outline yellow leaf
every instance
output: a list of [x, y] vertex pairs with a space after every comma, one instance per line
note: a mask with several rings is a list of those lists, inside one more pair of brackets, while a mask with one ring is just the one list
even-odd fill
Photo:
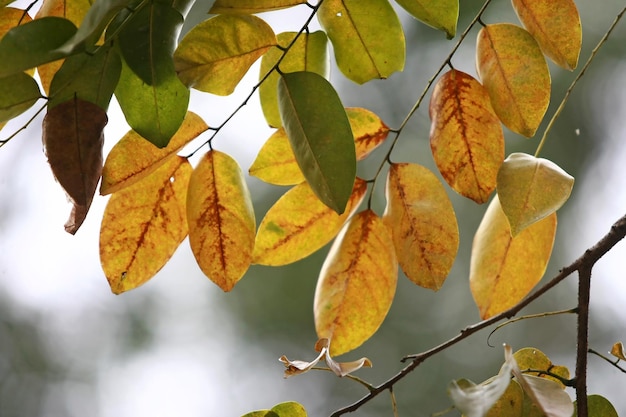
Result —
[[[36, 15], [36, 19], [49, 16], [62, 17], [68, 19], [77, 27], [79, 27], [84, 17], [91, 6], [90, 0], [45, 0]], [[58, 60], [46, 64], [40, 65], [37, 69], [44, 91], [49, 94], [50, 90], [50, 86], [52, 79], [65, 60]]]
[[318, 250], [336, 236], [344, 223], [353, 212], [357, 209], [363, 198], [368, 187], [364, 180], [357, 178], [345, 211], [340, 215], [320, 201], [307, 183], [302, 183], [294, 187], [283, 195], [267, 212], [258, 229], [254, 250], [253, 261], [258, 264], [277, 266], [291, 263], [301, 259]]
[[[268, 183], [278, 185], [294, 185], [306, 181], [297, 162], [284, 128], [280, 128], [266, 141], [249, 170], [250, 175], [254, 176]], [[346, 113], [348, 117], [355, 141], [356, 160], [365, 159], [372, 151], [382, 144], [389, 134], [389, 127], [374, 113], [366, 109], [360, 108], [346, 108]]]
[[612, 347], [610, 353], [610, 354], [619, 359], [624, 360], [626, 361], [626, 356], [624, 348], [622, 342], [616, 342]]
[[497, 172], [504, 158], [504, 137], [499, 120], [492, 108], [488, 94], [482, 85], [468, 74], [456, 70], [452, 70], [443, 75], [436, 85], [430, 102], [429, 113], [432, 121], [430, 136], [431, 149], [438, 168], [445, 180], [456, 192], [479, 203], [485, 203], [496, 186]]
[[100, 235], [100, 258], [103, 269], [113, 292], [117, 294], [133, 289], [143, 284], [151, 278], [164, 266], [187, 235], [187, 225], [185, 211], [187, 188], [192, 169], [188, 161], [181, 157], [174, 157], [143, 180], [111, 196], [104, 213]]
[[483, 26], [478, 35], [477, 46], [477, 71], [489, 94], [493, 108], [500, 119], [509, 129], [527, 137], [532, 137], [540, 124], [549, 104], [551, 84], [549, 69], [539, 46], [530, 33], [518, 26], [506, 23]]
[[174, 64], [179, 77], [186, 86], [202, 91], [218, 95], [228, 95], [232, 93], [251, 65], [271, 47], [277, 44], [276, 38], [271, 27], [260, 18], [250, 15], [218, 15], [203, 22], [194, 27], [182, 40], [174, 53]]
[[190, 244], [198, 265], [207, 276], [224, 291], [230, 291], [248, 269], [251, 262], [255, 236], [255, 218], [250, 195], [242, 173], [236, 161], [226, 154], [213, 150], [205, 155], [193, 172], [189, 184], [187, 203], [187, 212]]
[[557, 223], [556, 212], [524, 230], [513, 238], [507, 220], [500, 206], [499, 200], [496, 196], [488, 207], [474, 238], [471, 257], [470, 276], [470, 287], [482, 319], [489, 318], [513, 306], [523, 299], [541, 279], [544, 273], [552, 251]]
[[228, 13], [239, 14], [252, 14], [288, 8], [300, 4], [306, 3], [306, 0], [216, 0], [209, 11], [210, 14], [224, 14]]
[[526, 347], [515, 352], [513, 356], [515, 359], [520, 369], [527, 375], [531, 375], [548, 379], [558, 383], [565, 390], [565, 385], [558, 379], [540, 372], [524, 372], [530, 369], [540, 371], [546, 371], [559, 376], [564, 379], [570, 379], [570, 374], [568, 368], [564, 366], [554, 365], [548, 357], [541, 350], [531, 347]]
[[575, 2], [571, 0], [512, 0], [513, 6], [521, 22], [538, 43], [545, 54], [560, 66], [571, 71], [576, 68], [582, 43], [582, 31], [580, 17]]
[[[300, 71], [307, 71], [316, 73], [325, 78], [329, 78], [328, 39], [323, 31], [302, 33], [292, 46], [293, 39], [298, 32], [286, 32], [278, 34], [277, 39], [278, 46], [270, 48], [263, 56], [261, 62], [259, 76], [261, 80], [268, 76], [259, 87], [259, 97], [264, 116], [268, 124], [273, 127], [282, 127], [282, 122], [278, 106], [277, 84], [280, 77], [278, 72], [274, 71], [267, 75], [281, 58], [280, 69], [281, 73], [288, 73]], [[289, 49], [285, 55], [284, 49], [291, 45]]]
[[207, 130], [208, 126], [199, 116], [192, 112], [188, 112], [181, 126], [165, 148], [158, 148], [131, 129], [111, 150], [104, 165], [100, 190], [101, 196], [116, 192], [135, 183], [148, 175], [172, 158], [181, 148]]
[[396, 289], [398, 265], [391, 235], [381, 219], [372, 210], [366, 210], [355, 215], [343, 229], [333, 244], [323, 265], [317, 283], [314, 302], [314, 313], [315, 325], [318, 337], [331, 340], [330, 353], [335, 357], [358, 347], [373, 335], [382, 323], [391, 306]]
[[304, 176], [297, 162], [284, 128], [281, 127], [270, 136], [261, 149], [249, 169], [249, 174], [271, 184], [280, 185], [292, 185], [299, 184], [305, 181]]
[[437, 290], [441, 288], [455, 260], [459, 242], [458, 228], [455, 214], [451, 203], [441, 183], [431, 171], [420, 165], [403, 163], [391, 165], [388, 175], [386, 192], [387, 204], [383, 219], [388, 228], [392, 231], [393, 240], [399, 263], [406, 276], [416, 284], [429, 289]]
[[554, 163], [548, 160], [521, 153], [513, 153], [503, 163], [498, 174], [497, 189], [502, 208], [510, 224], [512, 235], [516, 235], [525, 228], [546, 217], [560, 208], [569, 198], [575, 179]]

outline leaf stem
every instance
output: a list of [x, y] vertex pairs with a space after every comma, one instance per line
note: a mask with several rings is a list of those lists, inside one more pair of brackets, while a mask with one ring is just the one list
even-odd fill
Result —
[[589, 348], [588, 353], [594, 354], [599, 357], [610, 363], [612, 365], [621, 371], [621, 372], [626, 373], [626, 369], [625, 369], [618, 365], [619, 361], [619, 359], [613, 361], [609, 358], [598, 352], [593, 349]]
[[574, 314], [578, 312], [578, 308], [571, 308], [573, 309], [560, 310], [558, 311], [546, 312], [535, 314], [526, 315], [514, 318], [498, 325], [491, 331], [487, 339], [488, 346], [493, 347], [490, 343], [490, 339], [493, 334], [502, 328], [510, 324], [523, 320], [528, 319], [541, 318], [555, 315], [568, 314]]
[[22, 131], [28, 128], [28, 127], [35, 119], [47, 106], [48, 102], [46, 100], [46, 103], [42, 105], [42, 106], [25, 124], [12, 134], [4, 140], [0, 140], [0, 148], [2, 147], [21, 132]]
[[[342, 378], [347, 378], [352, 380], [362, 385], [370, 391], [370, 392], [376, 388], [371, 384], [364, 380], [358, 377], [351, 374], [347, 374]], [[327, 367], [320, 367], [316, 366], [309, 369], [314, 370], [318, 370], [330, 372], [334, 374], [335, 374], [333, 370]]]
[[585, 73], [587, 69], [593, 61], [595, 57], [623, 16], [626, 11], [626, 7], [624, 7], [618, 14], [607, 31], [592, 51], [589, 57], [579, 73], [569, 86], [561, 102], [551, 118], [543, 133], [542, 137], [535, 152], [534, 156], [538, 157], [546, 141], [547, 136], [555, 122], [562, 112], [574, 88]]

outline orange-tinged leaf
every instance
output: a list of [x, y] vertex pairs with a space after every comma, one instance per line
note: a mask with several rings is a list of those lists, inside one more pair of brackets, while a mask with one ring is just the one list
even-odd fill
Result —
[[[254, 176], [268, 183], [279, 185], [293, 185], [302, 183], [305, 179], [298, 165], [284, 128], [280, 128], [272, 134], [263, 146], [249, 170], [250, 175]], [[365, 159], [368, 155], [385, 141], [389, 132], [389, 128], [375, 113], [363, 108], [346, 108], [346, 113], [348, 117], [354, 138], [356, 155], [357, 160]]]
[[102, 170], [102, 150], [104, 139], [103, 130], [107, 122], [106, 112], [97, 105], [78, 99], [73, 99], [48, 110], [43, 122], [43, 142], [47, 158], [56, 179], [62, 186], [73, 205], [70, 217], [65, 225], [65, 229], [68, 233], [75, 234], [85, 219], [93, 198]]
[[386, 188], [387, 204], [383, 219], [388, 228], [392, 231], [393, 241], [399, 263], [406, 276], [417, 285], [434, 290], [440, 289], [449, 273], [456, 257], [459, 243], [458, 227], [453, 207], [441, 183], [431, 171], [424, 167], [416, 164], [401, 163], [391, 165], [388, 175]]
[[477, 71], [489, 94], [493, 108], [500, 119], [509, 129], [526, 137], [533, 137], [549, 105], [551, 84], [549, 69], [537, 41], [523, 28], [506, 23], [483, 26], [478, 35], [477, 46]]
[[[513, 356], [517, 363], [520, 370], [525, 371], [529, 369], [549, 372], [552, 374], [557, 375], [566, 380], [570, 378], [570, 374], [567, 367], [553, 364], [549, 358], [540, 350], [532, 347], [526, 347], [515, 352]], [[544, 373], [538, 372], [523, 372], [527, 375], [532, 375], [548, 379], [557, 382], [565, 390], [565, 385], [558, 379]]]
[[181, 126], [165, 148], [157, 147], [134, 131], [130, 130], [111, 150], [104, 165], [100, 190], [101, 196], [116, 192], [135, 183], [149, 175], [174, 156], [182, 148], [209, 128], [201, 117], [192, 112], [188, 112]]
[[498, 174], [497, 189], [502, 208], [510, 224], [512, 235], [516, 235], [525, 228], [546, 217], [560, 208], [569, 197], [574, 183], [574, 178], [568, 174], [552, 161], [522, 153], [513, 153], [504, 161]]
[[577, 67], [582, 41], [582, 31], [580, 17], [575, 2], [571, 0], [512, 0], [513, 6], [522, 24], [537, 41], [544, 53], [558, 65], [570, 71]]
[[277, 266], [291, 263], [301, 259], [318, 250], [336, 236], [344, 223], [353, 212], [357, 209], [363, 198], [368, 187], [364, 180], [357, 178], [345, 211], [340, 215], [320, 201], [307, 183], [302, 183], [294, 187], [283, 195], [267, 212], [258, 229], [254, 250], [253, 261], [258, 264]]
[[551, 254], [556, 230], [557, 220], [556, 212], [531, 226], [512, 238], [507, 218], [501, 208], [499, 200], [496, 196], [490, 204], [475, 235], [472, 248], [470, 272], [470, 287], [482, 319], [491, 317], [515, 305], [527, 295], [542, 278]]
[[149, 280], [164, 266], [187, 235], [187, 225], [185, 208], [187, 188], [192, 168], [185, 157], [173, 157], [143, 180], [112, 195], [109, 200], [103, 217], [100, 234], [100, 257], [102, 266], [113, 293], [118, 294], [136, 288]]
[[226, 154], [213, 149], [205, 155], [193, 172], [189, 184], [187, 203], [187, 212], [190, 244], [198, 265], [207, 276], [224, 291], [230, 291], [247, 270], [251, 263], [254, 244], [256, 223], [250, 195], [242, 173], [236, 161]]
[[436, 85], [431, 98], [429, 109], [431, 120], [430, 142], [433, 156], [439, 170], [446, 181], [456, 192], [479, 203], [485, 203], [496, 186], [497, 172], [504, 158], [504, 138], [500, 122], [493, 110], [488, 94], [482, 85], [468, 74], [455, 70], [451, 70], [442, 76]]
[[355, 215], [343, 229], [333, 244], [321, 270], [316, 289], [314, 303], [314, 315], [316, 331], [320, 338], [326, 338], [331, 341], [330, 352], [333, 356], [342, 354], [358, 347], [373, 335], [382, 323], [391, 306], [396, 289], [398, 265], [391, 235], [381, 219], [372, 211], [368, 209]]
[[612, 347], [610, 353], [612, 355], [619, 359], [626, 361], [626, 356], [624, 347], [622, 342], [616, 342]]
[[[90, 0], [45, 0], [36, 15], [36, 19], [49, 16], [63, 17], [71, 21], [77, 27], [79, 27], [84, 17], [91, 6]], [[63, 60], [59, 60], [41, 65], [37, 68], [44, 91], [48, 94], [50, 91], [50, 87], [52, 79], [63, 63]]]

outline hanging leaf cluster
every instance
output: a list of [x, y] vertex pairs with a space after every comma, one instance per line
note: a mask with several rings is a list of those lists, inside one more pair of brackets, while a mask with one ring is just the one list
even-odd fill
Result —
[[[101, 195], [111, 194], [103, 217], [100, 236], [100, 262], [113, 292], [119, 294], [146, 283], [163, 267], [186, 237], [201, 271], [224, 291], [231, 291], [252, 264], [281, 266], [303, 259], [333, 241], [319, 274], [313, 308], [316, 332], [324, 344], [317, 350], [331, 367], [342, 367], [330, 358], [357, 348], [376, 332], [392, 306], [400, 268], [411, 282], [434, 291], [441, 289], [456, 259], [459, 242], [457, 218], [443, 182], [429, 169], [411, 162], [397, 162], [385, 155], [386, 175], [384, 213], [360, 206], [377, 181], [357, 177], [357, 162], [367, 158], [394, 132], [376, 113], [360, 107], [345, 107], [329, 79], [331, 48], [339, 71], [357, 84], [390, 77], [405, 67], [405, 33], [396, 10], [388, 0], [325, 0], [314, 6], [301, 0], [216, 0], [208, 18], [178, 39], [192, 0], [176, 2], [124, 0], [46, 0], [34, 19], [19, 9], [3, 7], [0, 34], [0, 124], [20, 115], [45, 97], [47, 109], [43, 124], [44, 148], [54, 175], [73, 205], [65, 230], [75, 234], [85, 219], [99, 182]], [[480, 204], [491, 201], [474, 239], [469, 284], [481, 317], [491, 317], [519, 302], [542, 279], [556, 234], [556, 211], [569, 197], [574, 179], [551, 161], [516, 152], [505, 159], [504, 127], [527, 138], [535, 135], [550, 102], [550, 74], [545, 56], [569, 71], [576, 67], [581, 44], [580, 18], [572, 0], [512, 1], [523, 27], [507, 23], [485, 24], [477, 34], [476, 66], [479, 79], [452, 67], [435, 84], [430, 101], [430, 148], [440, 175], [453, 191]], [[270, 184], [290, 187], [257, 224], [244, 172], [233, 158], [217, 149], [215, 138], [221, 127], [211, 129], [200, 116], [188, 110], [190, 89], [221, 96], [231, 94], [254, 63], [260, 59], [258, 93], [265, 121], [274, 128], [247, 173]], [[456, 35], [459, 1], [396, 1], [412, 17], [452, 37]], [[323, 30], [277, 33], [257, 14], [302, 5], [310, 8]], [[131, 130], [115, 144], [103, 165], [102, 151], [108, 106], [114, 95]], [[183, 151], [192, 141], [203, 140], [208, 147], [194, 167]], [[310, 365], [283, 359], [290, 373], [298, 373]], [[492, 385], [502, 392], [508, 373]], [[462, 392], [472, 384], [459, 383], [454, 392]], [[42, 85], [32, 76], [36, 68]]]

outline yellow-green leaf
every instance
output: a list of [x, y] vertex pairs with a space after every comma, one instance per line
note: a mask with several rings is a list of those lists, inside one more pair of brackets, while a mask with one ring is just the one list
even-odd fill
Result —
[[305, 4], [307, 0], [216, 0], [209, 11], [210, 14], [226, 14], [230, 13], [235, 14], [254, 14], [287, 8], [301, 4]]
[[617, 358], [626, 361], [626, 356], [624, 348], [622, 342], [616, 342], [612, 347], [610, 353]]
[[192, 112], [188, 112], [181, 126], [165, 148], [158, 148], [131, 129], [111, 150], [103, 167], [100, 195], [106, 195], [118, 191], [135, 183], [150, 174], [170, 159], [183, 147], [192, 140], [208, 129], [207, 125], [199, 116]]
[[278, 404], [270, 410], [277, 414], [280, 417], [308, 417], [305, 408], [300, 404], [296, 402], [291, 401], [289, 402], [285, 402]]
[[[280, 64], [280, 71], [284, 73], [302, 71], [314, 72], [328, 79], [329, 74], [329, 65], [327, 37], [323, 31], [310, 32], [302, 33], [291, 47], [286, 54], [283, 50], [290, 45], [297, 33], [293, 32], [280, 33], [277, 37], [277, 42], [280, 47], [273, 47], [263, 55], [260, 68], [261, 81], [276, 64], [280, 58], [284, 55]], [[277, 86], [279, 75], [277, 71], [272, 71], [259, 88], [259, 96], [263, 112], [266, 120], [270, 126], [275, 127], [282, 126], [278, 105]]]
[[530, 225], [546, 217], [560, 208], [569, 197], [574, 183], [574, 178], [568, 174], [552, 161], [522, 153], [513, 153], [503, 163], [497, 176], [497, 192], [504, 212], [508, 219], [513, 237]]
[[417, 285], [434, 290], [440, 289], [449, 273], [456, 257], [459, 243], [458, 227], [453, 207], [441, 183], [431, 171], [420, 165], [403, 163], [391, 165], [388, 175], [386, 190], [387, 204], [383, 218], [385, 223], [392, 233], [395, 250], [401, 267], [407, 277]]
[[187, 224], [185, 210], [187, 188], [192, 169], [186, 158], [174, 157], [143, 180], [111, 196], [105, 210], [100, 233], [100, 257], [102, 266], [112, 291], [117, 294], [133, 289], [143, 284], [151, 278], [164, 266], [187, 235]]
[[[270, 136], [259, 152], [249, 171], [250, 175], [254, 176], [266, 182], [277, 185], [294, 185], [303, 182], [305, 178], [300, 169], [284, 129], [280, 128]], [[377, 115], [370, 111], [362, 108], [345, 108], [353, 134], [355, 143], [356, 159], [361, 160], [365, 158], [375, 149], [384, 142], [389, 132], [389, 128]]]
[[202, 91], [220, 95], [228, 95], [232, 93], [251, 65], [271, 47], [277, 44], [276, 38], [271, 27], [261, 19], [250, 15], [218, 15], [195, 26], [182, 40], [174, 53], [174, 60], [175, 68], [180, 78], [185, 85]]
[[342, 230], [330, 249], [319, 276], [314, 299], [314, 315], [316, 331], [320, 338], [326, 338], [331, 341], [330, 354], [336, 356], [355, 349], [371, 337], [381, 325], [391, 306], [397, 285], [397, 263], [391, 235], [381, 219], [371, 210], [366, 210], [355, 215]]
[[357, 83], [362, 84], [373, 79], [386, 79], [394, 72], [403, 70], [405, 61], [405, 39], [401, 24], [396, 13], [387, 0], [370, 0], [366, 2], [359, 0], [325, 0], [318, 12], [318, 18], [321, 25], [327, 33], [333, 46], [338, 67], [346, 77]]
[[488, 94], [482, 85], [468, 74], [455, 70], [451, 70], [442, 76], [435, 86], [430, 102], [429, 113], [432, 121], [430, 135], [430, 143], [434, 159], [440, 172], [446, 181], [455, 191], [479, 203], [485, 203], [496, 186], [497, 173], [504, 158], [504, 138], [500, 122], [493, 110]]
[[267, 212], [258, 229], [254, 250], [253, 261], [259, 264], [276, 266], [288, 264], [304, 258], [322, 247], [335, 237], [348, 217], [357, 209], [363, 198], [367, 189], [367, 183], [358, 177], [354, 185], [353, 191], [343, 214], [339, 215], [320, 201], [307, 183], [297, 185], [283, 195]]
[[[525, 371], [529, 370], [546, 371], [559, 376], [564, 379], [570, 379], [570, 374], [568, 368], [563, 366], [554, 365], [548, 357], [541, 351], [532, 347], [526, 347], [528, 348], [523, 348], [514, 353], [513, 355], [521, 371]], [[549, 379], [558, 383], [562, 386], [563, 390], [565, 387], [561, 381], [561, 380], [539, 372], [523, 372], [527, 375], [532, 375]]]
[[198, 264], [207, 277], [225, 291], [230, 291], [247, 270], [251, 263], [254, 244], [256, 223], [250, 195], [242, 173], [236, 161], [222, 152], [212, 150], [205, 155], [193, 172], [189, 184], [187, 203], [187, 216], [189, 227], [189, 238], [191, 247]]
[[[612, 404], [605, 398], [599, 395], [587, 395], [588, 413], [588, 417], [618, 417], [617, 412]], [[574, 413], [572, 417], [577, 417], [577, 409], [575, 406]]]
[[493, 108], [500, 119], [509, 129], [526, 137], [532, 137], [540, 124], [549, 104], [551, 84], [549, 69], [537, 41], [523, 28], [507, 23], [486, 25], [479, 31], [477, 43], [477, 71], [489, 94]]
[[524, 394], [522, 389], [520, 386], [515, 380], [511, 380], [506, 390], [499, 399], [489, 410], [485, 415], [485, 417], [522, 417], [523, 403]]
[[472, 248], [470, 272], [470, 287], [475, 301], [479, 309], [481, 318], [485, 319], [493, 316], [515, 305], [527, 295], [542, 278], [552, 251], [556, 231], [557, 219], [556, 212], [531, 226], [512, 238], [508, 222], [500, 206], [499, 200], [496, 196], [490, 204], [475, 235]]
[[569, 70], [576, 68], [582, 43], [582, 30], [579, 14], [574, 0], [512, 0], [513, 6], [522, 24], [537, 41], [544, 53], [558, 65]]
[[456, 33], [456, 29], [459, 13], [459, 0], [396, 0], [396, 2], [417, 19], [435, 28], [446, 32], [448, 39], [452, 39]]

